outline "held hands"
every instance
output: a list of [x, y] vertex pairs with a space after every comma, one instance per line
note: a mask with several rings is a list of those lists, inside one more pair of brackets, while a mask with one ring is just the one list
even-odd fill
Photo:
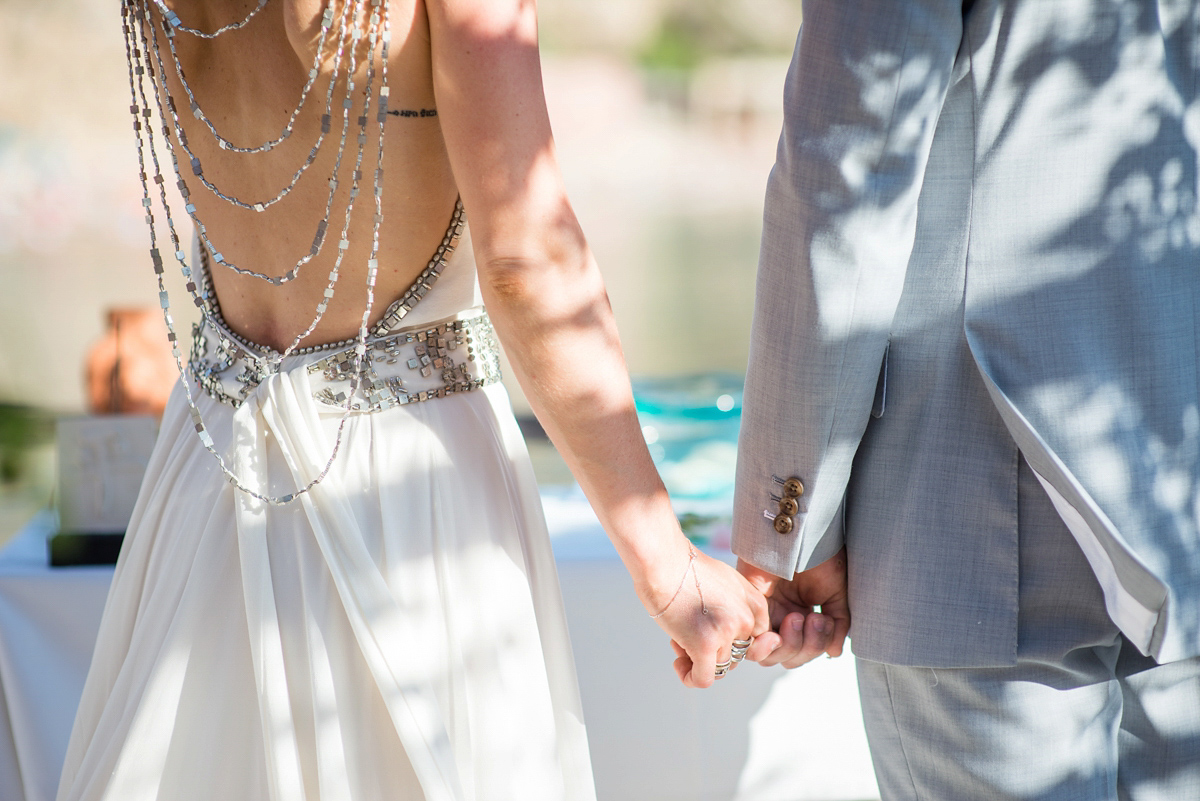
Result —
[[[781, 664], [790, 669], [806, 663], [823, 653], [833, 657], [841, 655], [850, 624], [850, 613], [847, 594], [846, 554], [844, 548], [832, 558], [808, 570], [795, 574], [791, 580], [786, 580], [760, 570], [739, 559], [738, 570], [767, 599], [772, 630], [757, 636], [746, 657], [765, 666]], [[821, 606], [821, 613], [813, 612], [815, 606]]]
[[[690, 555], [672, 561], [671, 570], [659, 570], [639, 592], [646, 607], [659, 625], [671, 638], [676, 657], [674, 667], [683, 685], [695, 688], [709, 688], [718, 677], [718, 664], [728, 664], [731, 670], [740, 661], [733, 652], [733, 641], [749, 640], [769, 633], [768, 605], [761, 592], [729, 565], [689, 548]], [[680, 582], [680, 570], [686, 564], [686, 572]]]
[[[676, 657], [674, 667], [685, 687], [709, 688], [722, 674], [716, 666], [728, 663], [731, 670], [741, 661], [733, 651], [735, 641], [753, 640], [744, 657], [766, 666], [798, 667], [825, 653], [832, 657], [841, 656], [850, 624], [844, 549], [827, 561], [785, 580], [739, 560], [737, 570], [698, 551], [689, 550], [688, 562], [680, 558], [671, 571], [659, 570], [639, 587], [639, 595], [655, 620], [671, 638]], [[680, 581], [679, 566], [687, 566]]]

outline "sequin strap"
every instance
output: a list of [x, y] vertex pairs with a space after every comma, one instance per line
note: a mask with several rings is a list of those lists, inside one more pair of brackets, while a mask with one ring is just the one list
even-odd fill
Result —
[[[373, 412], [411, 403], [427, 401], [477, 389], [500, 381], [499, 347], [490, 321], [485, 311], [477, 309], [469, 316], [446, 320], [431, 327], [404, 330], [370, 341], [364, 361], [365, 375], [351, 409], [360, 412]], [[331, 407], [345, 407], [352, 376], [354, 350], [350, 349], [326, 357], [308, 366], [308, 370], [322, 386], [314, 393], [315, 399]]]
[[[367, 340], [358, 389], [354, 390], [355, 347], [326, 352], [318, 359], [291, 369], [306, 369], [310, 375], [314, 400], [333, 409], [347, 409], [363, 414], [471, 391], [501, 380], [498, 343], [487, 313], [480, 307], [436, 323], [397, 330]], [[237, 407], [274, 371], [269, 363], [252, 356], [243, 348], [202, 325], [196, 328], [189, 368], [197, 384], [215, 400]]]

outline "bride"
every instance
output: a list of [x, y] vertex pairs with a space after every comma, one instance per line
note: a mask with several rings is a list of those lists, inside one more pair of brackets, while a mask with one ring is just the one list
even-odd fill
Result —
[[[154, 271], [183, 379], [172, 395], [115, 576], [63, 771], [59, 801], [91, 799], [412, 799], [468, 801], [594, 798], [586, 741], [554, 567], [534, 479], [499, 376], [497, 338], [541, 422], [583, 487], [631, 574], [640, 599], [676, 645], [676, 671], [687, 686], [706, 687], [744, 656], [748, 640], [769, 630], [765, 600], [732, 569], [690, 548], [641, 438], [623, 358], [602, 280], [564, 192], [543, 100], [533, 0], [122, 0], [134, 121]], [[201, 319], [187, 344], [161, 276], [180, 269]], [[172, 209], [166, 188], [179, 188], [185, 203]]]

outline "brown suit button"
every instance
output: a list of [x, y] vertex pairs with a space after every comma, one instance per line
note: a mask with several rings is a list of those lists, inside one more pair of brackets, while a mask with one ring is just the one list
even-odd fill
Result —
[[793, 528], [793, 517], [782, 514], [777, 516], [774, 521], [774, 529], [780, 534], [787, 534], [791, 532]]
[[802, 483], [798, 478], [793, 477], [784, 482], [783, 489], [785, 496], [792, 498], [800, 497], [804, 492], [804, 487]]
[[779, 512], [785, 515], [792, 516], [798, 513], [799, 509], [797, 501], [791, 497], [785, 497], [779, 501]]

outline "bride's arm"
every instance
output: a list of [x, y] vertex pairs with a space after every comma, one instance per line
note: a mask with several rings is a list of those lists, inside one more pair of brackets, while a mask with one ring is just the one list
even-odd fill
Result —
[[[689, 548], [641, 435], [620, 343], [602, 279], [567, 197], [557, 163], [543, 92], [537, 41], [536, 10], [533, 0], [425, 0], [430, 20], [436, 98], [454, 175], [470, 219], [482, 290], [495, 326], [532, 407], [583, 488], [633, 578], [640, 599], [654, 613], [669, 603], [688, 566]], [[688, 651], [676, 665], [686, 683], [708, 686], [715, 662], [728, 657], [730, 641], [768, 629], [765, 602], [736, 572], [701, 554], [695, 563], [711, 614], [702, 616], [691, 579], [659, 623]]]

